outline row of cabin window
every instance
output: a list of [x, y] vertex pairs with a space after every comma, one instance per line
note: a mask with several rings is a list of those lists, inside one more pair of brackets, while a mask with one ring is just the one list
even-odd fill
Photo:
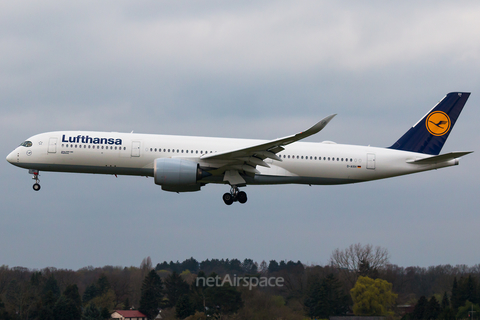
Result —
[[[65, 144], [67, 145], [62, 144], [62, 147], [78, 148], [82, 148], [82, 145]], [[118, 150], [122, 150], [122, 147], [112, 146], [110, 146], [110, 150], [117, 150], [118, 147]], [[109, 149], [109, 146], [103, 146], [97, 145], [96, 148], [97, 147], [96, 149]], [[95, 148], [95, 146], [88, 145], [88, 149], [95, 149]], [[87, 147], [87, 145], [83, 145], [83, 148], [86, 149]], [[123, 147], [123, 150], [126, 150], [126, 147]]]
[[[163, 149], [163, 152], [184, 153], [189, 153], [189, 151], [190, 150], [170, 149]], [[157, 148], [150, 148], [150, 152], [157, 152]], [[195, 154], [204, 154], [204, 152], [196, 150]], [[205, 154], [208, 153], [214, 153], [211, 151], [205, 151]], [[162, 152], [162, 149], [160, 148], [158, 148], [158, 152]], [[190, 152], [191, 153], [193, 154], [194, 152], [192, 149]]]
[[[315, 156], [305, 156], [285, 155], [281, 155], [279, 156], [288, 159], [304, 159], [309, 160], [307, 159], [313, 160], [317, 160], [317, 157]], [[353, 162], [353, 158], [348, 159], [348, 158], [323, 157], [323, 160], [330, 161], [339, 161], [347, 161]], [[322, 160], [322, 157], [318, 157], [318, 160]]]
[[[347, 161], [353, 162], [353, 158], [347, 159], [349, 158], [336, 158], [336, 161]], [[162, 148], [150, 148], [150, 152], [162, 152]], [[334, 161], [335, 161], [335, 157], [323, 157], [323, 160]], [[177, 149], [176, 152], [179, 153], [189, 153], [189, 150], [183, 150]], [[296, 159], [304, 159], [304, 157], [307, 161], [309, 158], [308, 156], [298, 156], [297, 154]], [[283, 158], [286, 158], [291, 159], [289, 158], [295, 159], [295, 155], [289, 156], [291, 155], [283, 155]], [[175, 149], [163, 149], [163, 152], [171, 152], [175, 153]], [[317, 160], [317, 159], [316, 155], [315, 157], [310, 156], [310, 160]], [[201, 153], [199, 154], [203, 154], [203, 151], [200, 151], [196, 150], [196, 154]], [[322, 157], [318, 157], [318, 160], [322, 160]], [[207, 150], [205, 153], [212, 153], [212, 151], [208, 152]], [[191, 151], [192, 155], [194, 152], [192, 149]], [[279, 156], [282, 157], [282, 155]]]

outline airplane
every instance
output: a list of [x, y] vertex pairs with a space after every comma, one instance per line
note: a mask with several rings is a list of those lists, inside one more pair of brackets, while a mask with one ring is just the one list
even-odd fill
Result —
[[127, 133], [83, 131], [61, 131], [42, 133], [28, 138], [6, 157], [7, 161], [16, 166], [27, 169], [35, 181], [32, 189], [40, 191], [39, 171], [44, 171], [141, 176], [153, 177], [156, 184], [166, 191], [177, 192], [193, 192], [210, 183], [230, 185], [230, 192], [223, 194], [223, 200], [228, 206], [234, 202], [245, 203], [248, 195], [238, 188], [250, 185], [296, 184], [319, 185], [349, 184], [387, 178], [457, 165], [461, 157], [474, 151], [439, 154], [470, 94], [466, 92], [450, 92], [422, 118], [391, 146], [386, 148], [337, 144], [329, 141], [319, 142], [298, 142], [319, 132], [331, 121], [335, 114], [326, 117], [307, 130], [296, 134], [273, 140], [262, 140]]

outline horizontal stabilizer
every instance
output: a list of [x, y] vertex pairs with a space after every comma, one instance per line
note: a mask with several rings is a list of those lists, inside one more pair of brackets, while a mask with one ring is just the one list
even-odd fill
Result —
[[474, 151], [470, 151], [468, 152], [452, 152], [440, 155], [430, 157], [421, 159], [407, 161], [408, 163], [421, 164], [432, 164], [449, 161], [450, 160], [456, 159], [468, 154], [472, 153]]

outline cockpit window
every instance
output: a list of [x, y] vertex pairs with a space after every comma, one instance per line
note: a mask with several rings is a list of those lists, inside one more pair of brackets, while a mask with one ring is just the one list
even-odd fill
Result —
[[21, 144], [19, 145], [22, 146], [26, 147], [30, 147], [32, 146], [32, 142], [30, 141], [26, 141]]

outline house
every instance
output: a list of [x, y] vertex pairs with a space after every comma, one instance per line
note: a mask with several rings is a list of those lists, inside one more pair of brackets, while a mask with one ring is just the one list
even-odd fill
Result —
[[128, 320], [147, 320], [147, 316], [137, 310], [115, 310], [111, 315], [111, 319]]

